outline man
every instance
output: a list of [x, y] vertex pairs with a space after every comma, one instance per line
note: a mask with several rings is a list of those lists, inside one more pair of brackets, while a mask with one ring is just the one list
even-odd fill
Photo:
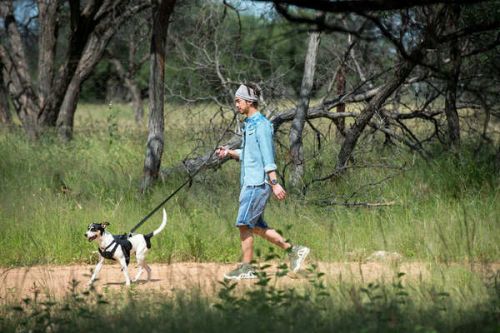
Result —
[[302, 263], [310, 251], [308, 247], [289, 244], [278, 232], [267, 225], [263, 218], [264, 209], [270, 195], [271, 191], [278, 200], [285, 200], [286, 193], [282, 186], [278, 183], [274, 158], [273, 139], [273, 130], [272, 123], [263, 116], [258, 110], [258, 104], [260, 93], [256, 87], [248, 84], [239, 87], [235, 95], [235, 104], [238, 112], [246, 117], [242, 144], [241, 149], [232, 150], [225, 147], [219, 147], [216, 151], [217, 156], [222, 159], [227, 156], [241, 162], [241, 174], [240, 178], [241, 188], [239, 199], [239, 210], [236, 225], [239, 229], [242, 252], [242, 263], [234, 270], [224, 275], [224, 279], [248, 279], [257, 278], [254, 267], [250, 264], [253, 258], [253, 250], [254, 234], [259, 236], [287, 251], [290, 259], [290, 271], [297, 272], [300, 268]]

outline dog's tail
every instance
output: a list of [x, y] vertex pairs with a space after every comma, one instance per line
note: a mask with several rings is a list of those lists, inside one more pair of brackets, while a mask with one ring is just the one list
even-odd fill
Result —
[[152, 232], [145, 235], [144, 236], [149, 246], [147, 247], [150, 248], [150, 239], [158, 234], [166, 227], [167, 223], [167, 215], [165, 209], [163, 209], [163, 219], [161, 224], [157, 229]]
[[154, 231], [153, 232], [153, 236], [155, 236], [161, 232], [166, 226], [167, 222], [167, 214], [165, 209], [163, 209], [163, 219], [161, 225]]

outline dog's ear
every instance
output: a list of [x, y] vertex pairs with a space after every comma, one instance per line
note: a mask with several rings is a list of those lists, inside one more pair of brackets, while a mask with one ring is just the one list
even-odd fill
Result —
[[111, 224], [108, 222], [103, 222], [102, 224], [103, 228], [105, 228]]

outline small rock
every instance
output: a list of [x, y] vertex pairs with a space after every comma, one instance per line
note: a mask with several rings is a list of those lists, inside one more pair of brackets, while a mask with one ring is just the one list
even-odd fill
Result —
[[371, 255], [367, 257], [367, 261], [370, 262], [378, 261], [379, 262], [391, 262], [400, 261], [403, 257], [402, 255], [396, 252], [380, 251], [376, 251], [371, 254]]

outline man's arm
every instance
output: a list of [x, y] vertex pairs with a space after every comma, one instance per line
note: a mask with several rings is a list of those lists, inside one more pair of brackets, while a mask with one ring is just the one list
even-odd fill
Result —
[[258, 126], [256, 132], [257, 140], [261, 153], [264, 164], [264, 170], [268, 175], [270, 184], [272, 188], [273, 193], [278, 200], [284, 200], [286, 196], [286, 192], [283, 188], [278, 182], [276, 171], [277, 167], [275, 163], [274, 157], [273, 140], [273, 131], [271, 123], [265, 123]]
[[233, 150], [227, 148], [227, 147], [224, 146], [222, 147], [217, 148], [215, 152], [218, 158], [222, 159], [226, 157], [228, 157], [236, 160], [239, 161], [241, 153], [241, 149], [237, 149]]
[[272, 188], [273, 193], [278, 200], [284, 200], [286, 197], [286, 193], [282, 186], [278, 183], [277, 175], [275, 171], [274, 170], [269, 172], [268, 173], [270, 184]]
[[275, 162], [274, 156], [273, 137], [273, 133], [272, 124], [265, 122], [258, 125], [256, 130], [257, 140], [261, 155], [264, 166], [264, 172], [268, 173], [277, 169]]

